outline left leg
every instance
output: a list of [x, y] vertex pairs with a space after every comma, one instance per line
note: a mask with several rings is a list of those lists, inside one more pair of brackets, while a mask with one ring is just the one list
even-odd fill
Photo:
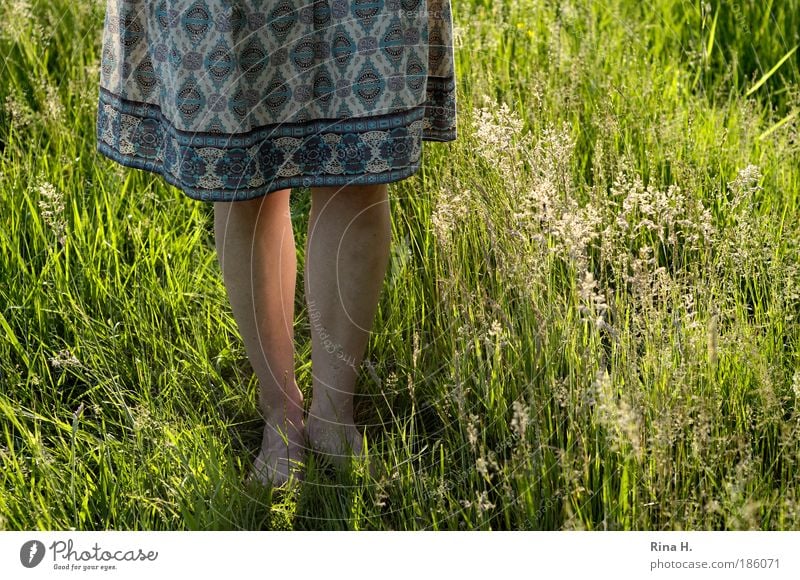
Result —
[[312, 206], [309, 218], [305, 282], [312, 337], [312, 372], [313, 396], [306, 425], [306, 433], [312, 447], [330, 455], [339, 464], [350, 450], [357, 456], [362, 454], [361, 436], [355, 427], [353, 413], [353, 398], [357, 376], [372, 327], [390, 255], [391, 223], [388, 196], [388, 184], [312, 188]]

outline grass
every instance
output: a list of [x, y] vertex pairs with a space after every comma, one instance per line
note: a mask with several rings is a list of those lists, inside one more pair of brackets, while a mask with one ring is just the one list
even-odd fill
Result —
[[[358, 389], [357, 416], [388, 474], [375, 480], [358, 471], [332, 476], [311, 462], [306, 485], [291, 494], [241, 484], [261, 440], [256, 384], [227, 302], [214, 251], [211, 206], [189, 200], [151, 173], [119, 168], [93, 150], [102, 6], [98, 3], [0, 1], [0, 301], [0, 529], [438, 529], [797, 529], [800, 524], [800, 360], [800, 238], [797, 110], [800, 1], [758, 2], [666, 0], [466, 1], [456, 5], [459, 139], [451, 144], [426, 144], [421, 172], [391, 186], [394, 250]], [[311, 337], [300, 279], [296, 301], [297, 379], [309, 400]], [[297, 189], [292, 206], [301, 276], [309, 191]]]

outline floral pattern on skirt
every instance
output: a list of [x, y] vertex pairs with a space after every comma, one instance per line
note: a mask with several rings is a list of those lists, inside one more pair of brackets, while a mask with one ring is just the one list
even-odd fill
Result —
[[395, 182], [419, 170], [423, 140], [444, 142], [456, 140], [456, 104], [452, 14], [449, 0], [107, 0], [103, 34], [97, 124], [97, 151], [119, 163], [155, 172], [193, 199], [208, 201], [249, 200], [283, 188]]

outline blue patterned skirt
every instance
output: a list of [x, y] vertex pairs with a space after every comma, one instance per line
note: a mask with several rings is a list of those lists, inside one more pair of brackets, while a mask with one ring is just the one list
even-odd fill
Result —
[[103, 36], [96, 134], [97, 151], [123, 165], [153, 171], [194, 200], [225, 201], [252, 199], [283, 188], [386, 183], [406, 178], [419, 169], [423, 140], [447, 142], [456, 139], [455, 74], [450, 0], [107, 0]]

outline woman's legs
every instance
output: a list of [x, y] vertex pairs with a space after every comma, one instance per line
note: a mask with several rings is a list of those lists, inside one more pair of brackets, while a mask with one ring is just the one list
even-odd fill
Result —
[[330, 454], [338, 464], [350, 450], [356, 455], [362, 454], [361, 437], [355, 427], [353, 413], [353, 398], [357, 376], [372, 327], [390, 254], [391, 226], [387, 184], [312, 188], [312, 205], [309, 220], [306, 254], [305, 290], [308, 307], [312, 338], [313, 396], [306, 427], [310, 444], [317, 450]]
[[[353, 422], [353, 398], [357, 375], [369, 337], [390, 255], [391, 229], [387, 183], [378, 185], [313, 188], [306, 252], [305, 290], [312, 335], [313, 398], [306, 431], [312, 447], [340, 458], [351, 450], [357, 455], [361, 453], [361, 438]], [[279, 486], [289, 478], [289, 460], [303, 461], [303, 397], [296, 384], [294, 370], [293, 325], [296, 276], [296, 250], [289, 212], [289, 188], [249, 201], [215, 203], [215, 242], [227, 293], [249, 359], [260, 384], [260, 405], [266, 421], [261, 451], [253, 467], [260, 478]]]
[[216, 248], [229, 300], [250, 361], [260, 385], [260, 406], [266, 422], [261, 451], [254, 465], [256, 475], [263, 481], [271, 480], [274, 485], [280, 485], [288, 479], [290, 470], [289, 460], [302, 461], [304, 448], [303, 417], [303, 397], [295, 382], [293, 328], [296, 275], [296, 248], [289, 211], [290, 189], [283, 189], [254, 200], [214, 203]]

